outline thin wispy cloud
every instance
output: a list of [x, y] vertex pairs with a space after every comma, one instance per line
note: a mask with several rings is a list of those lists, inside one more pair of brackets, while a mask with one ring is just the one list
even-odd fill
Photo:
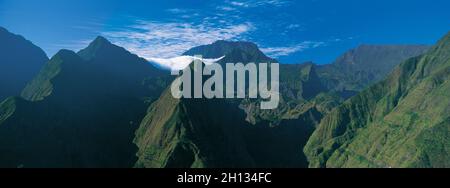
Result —
[[178, 14], [181, 13], [185, 13], [189, 11], [190, 10], [178, 8], [172, 8], [170, 9], [165, 10], [170, 13]]
[[217, 8], [218, 10], [227, 11], [233, 11], [237, 10], [237, 8], [229, 6], [218, 6]]
[[[132, 24], [119, 27], [100, 25], [105, 22], [94, 21], [72, 26], [72, 29], [87, 31], [96, 31], [95, 35], [100, 35], [104, 36], [117, 45], [121, 46], [138, 55], [145, 58], [157, 57], [164, 58], [168, 58], [178, 56], [189, 49], [201, 45], [209, 44], [219, 40], [252, 40], [250, 31], [255, 31], [259, 24], [246, 20], [244, 15], [242, 15], [241, 9], [252, 8], [263, 6], [280, 6], [285, 5], [289, 0], [231, 0], [212, 5], [212, 8], [216, 7], [216, 12], [205, 12], [194, 9], [182, 8], [176, 7], [164, 10], [173, 18], [162, 21], [133, 21]], [[78, 42], [68, 42], [65, 44], [60, 44], [52, 45], [56, 48], [57, 46], [75, 50], [79, 50], [87, 45], [86, 39]], [[288, 53], [289, 49], [285, 48], [266, 48], [276, 56]], [[107, 28], [106, 32], [101, 28]], [[294, 24], [292, 28], [298, 27]]]
[[[202, 12], [194, 9], [176, 8], [166, 9], [165, 11], [171, 14], [175, 19], [170, 19], [163, 21], [136, 21], [130, 25], [117, 28], [109, 28], [108, 31], [99, 33], [115, 44], [121, 46], [134, 53], [146, 59], [153, 58], [169, 58], [178, 56], [189, 49], [201, 45], [209, 44], [219, 40], [240, 40], [253, 41], [252, 36], [253, 31], [257, 32], [257, 26], [259, 29], [259, 23], [250, 22], [242, 17], [241, 9], [253, 8], [262, 6], [273, 7], [278, 7], [286, 5], [291, 1], [288, 0], [232, 0], [213, 5], [218, 11], [212, 13]], [[272, 57], [279, 57], [284, 56], [310, 48], [314, 48], [318, 43], [306, 41], [292, 46], [288, 46], [274, 47], [268, 46], [262, 49], [268, 55]], [[302, 26], [295, 24], [289, 24], [286, 29], [299, 30]], [[73, 47], [79, 48], [77, 44]]]
[[268, 5], [275, 6], [282, 6], [286, 5], [291, 2], [288, 0], [256, 0], [255, 3], [256, 6]]
[[326, 43], [325, 42], [309, 41], [305, 41], [298, 44], [290, 46], [276, 47], [271, 47], [261, 48], [261, 52], [262, 50], [268, 56], [277, 58], [278, 57], [290, 55], [290, 54], [303, 51], [307, 49], [310, 49], [320, 47], [326, 45]]
[[237, 0], [235, 1], [226, 1], [226, 3], [227, 5], [235, 8], [240, 8], [238, 7], [245, 8], [253, 8], [263, 6], [277, 6], [277, 7], [286, 5], [291, 1], [287, 0], [243, 0], [239, 1]]
[[285, 28], [288, 29], [302, 29], [300, 24], [290, 24]]
[[235, 6], [242, 7], [249, 7], [250, 6], [248, 2], [240, 2], [236, 1], [232, 1], [228, 4]]
[[243, 35], [253, 29], [252, 23], [245, 23], [230, 25], [212, 25], [205, 23], [196, 24], [190, 23], [169, 23], [145, 21], [139, 21], [139, 22], [129, 27], [129, 28], [116, 31], [112, 31], [101, 33], [114, 43], [125, 48], [134, 53], [145, 58], [154, 58], [152, 57], [168, 58], [178, 56], [189, 49], [193, 47], [212, 43], [218, 40], [240, 40], [245, 39]]
[[251, 8], [256, 8], [264, 6], [276, 7], [280, 7], [288, 4], [291, 1], [285, 0], [243, 0], [239, 1], [238, 0], [234, 1], [225, 1], [224, 3], [220, 4], [215, 9], [227, 12], [238, 12], [242, 10], [242, 9]]

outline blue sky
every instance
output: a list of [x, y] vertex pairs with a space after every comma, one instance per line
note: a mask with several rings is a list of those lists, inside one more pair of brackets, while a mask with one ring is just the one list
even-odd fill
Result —
[[265, 53], [286, 63], [298, 63], [310, 60], [320, 64], [332, 62], [338, 55], [360, 44], [433, 44], [450, 30], [450, 0], [381, 0], [373, 1], [351, 0], [229, 0], [222, 1], [214, 0], [166, 0], [162, 1], [118, 0], [42, 0], [38, 1], [22, 0], [0, 0], [0, 25], [13, 32], [24, 36], [43, 48], [50, 57], [60, 49], [80, 50], [98, 35], [103, 35], [114, 43], [122, 46], [143, 57], [170, 57], [178, 55], [192, 47], [213, 42], [220, 39], [229, 40], [242, 40], [256, 42]]

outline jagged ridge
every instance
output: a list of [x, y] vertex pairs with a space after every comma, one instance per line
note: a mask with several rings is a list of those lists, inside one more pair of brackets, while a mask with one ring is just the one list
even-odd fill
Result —
[[421, 56], [410, 59], [400, 65], [390, 74], [388, 78], [364, 91], [334, 110], [324, 118], [317, 130], [312, 135], [305, 149], [311, 167], [449, 167], [450, 156], [449, 139], [449, 121], [450, 85], [448, 81], [450, 76], [450, 34], [448, 34], [427, 53]]

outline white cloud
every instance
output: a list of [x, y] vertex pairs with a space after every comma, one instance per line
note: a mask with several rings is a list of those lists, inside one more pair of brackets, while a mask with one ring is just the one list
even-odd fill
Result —
[[168, 58], [178, 56], [190, 48], [201, 45], [213, 43], [218, 40], [239, 40], [244, 39], [243, 35], [250, 31], [253, 27], [251, 23], [246, 23], [231, 25], [227, 25], [217, 26], [206, 23], [199, 24], [187, 23], [167, 23], [143, 21], [139, 21], [138, 23], [124, 30], [105, 32], [102, 34], [116, 44], [123, 47], [132, 52], [144, 58]]
[[273, 47], [261, 48], [261, 52], [262, 51], [267, 55], [271, 57], [275, 57], [286, 56], [293, 53], [303, 51], [307, 49], [316, 48], [325, 45], [325, 43], [324, 42], [306, 41], [305, 41], [298, 44], [290, 46], [278, 47]]
[[[151, 21], [136, 21], [135, 23], [124, 28], [120, 28], [100, 33], [115, 44], [121, 46], [134, 53], [144, 58], [169, 58], [178, 56], [193, 47], [212, 43], [218, 40], [253, 40], [250, 36], [250, 32], [256, 29], [252, 23], [241, 17], [241, 9], [248, 8], [254, 8], [262, 6], [273, 7], [283, 6], [288, 4], [291, 0], [229, 0], [214, 5], [217, 11], [212, 14], [205, 14], [192, 9], [176, 8], [168, 9], [164, 10], [173, 14], [177, 19], [183, 21], [167, 21], [163, 22]], [[308, 48], [313, 48], [320, 43], [307, 41], [305, 42], [291, 46], [273, 47], [267, 46], [261, 50], [273, 57], [285, 56], [295, 52], [304, 50]], [[296, 24], [285, 25], [286, 29], [293, 29], [298, 30], [303, 26]], [[191, 19], [196, 16], [196, 19]]]
[[236, 1], [232, 1], [231, 0], [230, 5], [242, 7], [249, 7], [250, 6], [248, 2], [240, 2]]
[[244, 1], [233, 1], [229, 2], [229, 4], [234, 6], [241, 7], [249, 7], [268, 6], [281, 6], [285, 5], [291, 1], [288, 0], [248, 0]]
[[291, 1], [287, 0], [243, 0], [241, 1], [226, 1], [224, 5], [221, 5], [217, 6], [218, 11], [219, 10], [228, 11], [236, 11], [237, 9], [244, 8], [254, 8], [264, 6], [273, 6], [278, 7], [286, 5], [286, 4]]
[[281, 6], [285, 5], [290, 2], [287, 0], [257, 0], [254, 2], [256, 6], [263, 6], [267, 5], [276, 6]]
[[206, 65], [210, 65], [219, 61], [223, 59], [225, 56], [215, 59], [206, 59], [193, 56], [177, 56], [179, 57], [167, 58], [168, 59], [162, 58], [149, 58], [148, 61], [157, 65], [162, 68], [171, 70], [172, 71], [177, 71], [182, 70], [189, 66], [193, 61], [197, 60], [202, 62], [206, 64]]
[[165, 11], [176, 14], [182, 13], [185, 13], [189, 11], [185, 9], [175, 8], [171, 8], [173, 9], [168, 9]]
[[236, 10], [236, 8], [229, 6], [218, 6], [217, 9], [225, 11], [232, 11]]
[[290, 24], [285, 28], [288, 29], [296, 29], [301, 28], [301, 25], [299, 24]]

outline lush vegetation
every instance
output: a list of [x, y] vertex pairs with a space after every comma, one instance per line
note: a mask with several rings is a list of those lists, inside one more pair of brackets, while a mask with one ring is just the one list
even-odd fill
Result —
[[[145, 60], [99, 37], [86, 48], [77, 53], [63, 49], [47, 62], [36, 76], [19, 92], [0, 103], [0, 167], [228, 167], [449, 167], [449, 160], [450, 86], [448, 81], [450, 71], [449, 34], [436, 45], [430, 49], [425, 46], [372, 46], [364, 45], [348, 52], [329, 65], [317, 65], [310, 63], [280, 65], [280, 87], [281, 99], [279, 108], [272, 110], [260, 110], [259, 100], [241, 99], [173, 99], [169, 86], [173, 78], [168, 73], [155, 68]], [[201, 55], [206, 58], [226, 57], [218, 63], [234, 62], [250, 63], [277, 62], [263, 54], [254, 43], [218, 41], [212, 44], [196, 47], [187, 51], [184, 55]]]
[[311, 163], [310, 167], [450, 167], [450, 144], [449, 118], [450, 112], [450, 82], [450, 33], [424, 55], [410, 59], [397, 67], [387, 78], [350, 99], [327, 115], [313, 134], [306, 147], [305, 151]]

